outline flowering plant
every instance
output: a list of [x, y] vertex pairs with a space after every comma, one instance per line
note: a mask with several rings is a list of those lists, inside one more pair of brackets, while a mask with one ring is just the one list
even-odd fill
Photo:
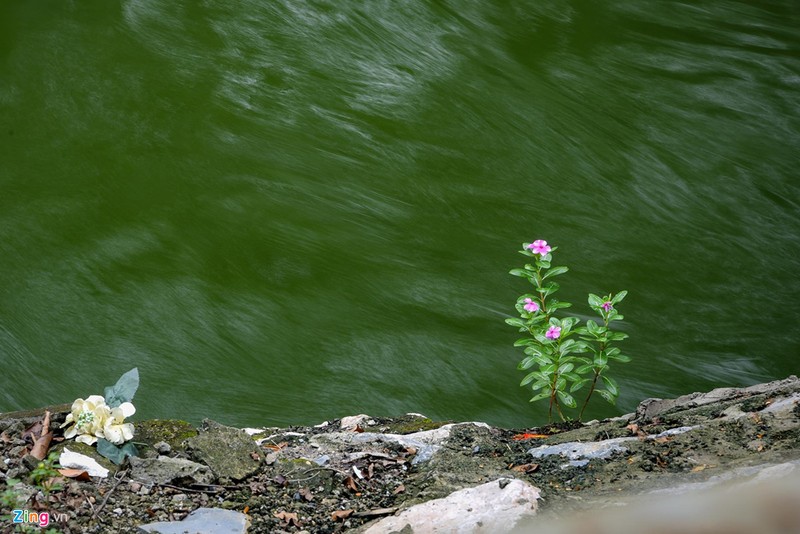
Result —
[[[552, 420], [554, 407], [562, 420], [566, 420], [561, 406], [576, 408], [578, 404], [573, 395], [589, 383], [589, 390], [578, 415], [579, 421], [593, 393], [597, 393], [613, 405], [620, 392], [617, 383], [607, 375], [610, 360], [627, 363], [631, 359], [611, 344], [629, 337], [625, 333], [612, 331], [609, 327], [610, 322], [624, 319], [615, 306], [626, 297], [626, 290], [600, 297], [589, 293], [588, 304], [602, 318], [602, 325], [591, 319], [581, 326], [579, 317], [569, 316], [560, 319], [554, 316], [558, 310], [571, 307], [571, 303], [559, 301], [551, 296], [561, 288], [552, 278], [568, 271], [566, 266], [551, 266], [552, 255], [557, 249], [541, 239], [530, 243], [524, 243], [520, 253], [533, 259], [524, 268], [511, 270], [510, 274], [525, 278], [534, 286], [534, 292], [522, 295], [517, 299], [516, 308], [521, 318], [508, 318], [505, 322], [528, 335], [516, 341], [513, 345], [524, 347], [525, 357], [518, 366], [521, 371], [537, 367], [523, 378], [521, 386], [530, 385], [535, 394], [531, 402], [549, 398], [549, 420]], [[600, 382], [606, 389], [597, 389]]]
[[131, 401], [138, 387], [139, 380], [138, 369], [134, 368], [122, 376], [114, 386], [105, 388], [105, 396], [91, 395], [85, 399], [79, 398], [72, 405], [71, 410], [61, 428], [67, 427], [63, 436], [68, 439], [75, 438], [76, 441], [91, 445], [97, 443], [98, 452], [116, 463], [121, 463], [126, 456], [136, 455], [136, 450], [132, 443], [124, 444], [133, 438], [134, 428], [132, 424], [124, 422], [126, 418], [132, 416], [136, 410]]

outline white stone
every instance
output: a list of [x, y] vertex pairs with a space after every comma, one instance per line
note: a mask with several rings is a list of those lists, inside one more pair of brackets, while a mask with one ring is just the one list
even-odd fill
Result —
[[464, 534], [474, 534], [506, 532], [523, 520], [527, 520], [535, 515], [540, 494], [538, 489], [522, 481], [514, 479], [500, 479], [475, 487], [457, 491], [444, 498], [430, 501], [410, 507], [396, 516], [388, 517], [381, 520], [364, 530], [364, 534], [382, 534], [390, 532], [398, 532]]
[[105, 478], [108, 476], [109, 470], [103, 467], [95, 460], [88, 456], [70, 451], [65, 447], [59, 458], [59, 464], [64, 468], [68, 468], [81, 469], [87, 472], [91, 476]]

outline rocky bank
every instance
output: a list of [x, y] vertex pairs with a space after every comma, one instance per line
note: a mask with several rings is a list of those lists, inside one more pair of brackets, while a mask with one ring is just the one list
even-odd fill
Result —
[[[746, 388], [724, 388], [668, 400], [647, 399], [631, 414], [607, 420], [524, 429], [500, 429], [478, 422], [437, 422], [415, 413], [391, 419], [358, 415], [307, 427], [235, 429], [207, 420], [199, 429], [181, 421], [138, 421], [134, 438], [141, 456], [116, 467], [97, 455], [93, 448], [57, 439], [69, 406], [51, 407], [50, 427], [56, 437], [50, 450], [90, 455], [109, 471], [107, 476], [63, 477], [35, 484], [30, 475], [39, 463], [29, 455], [32, 442], [29, 430], [42, 421], [44, 410], [0, 414], [0, 493], [3, 489], [1, 531], [23, 531], [23, 526], [11, 523], [11, 509], [47, 512], [52, 530], [65, 533], [148, 532], [320, 532], [401, 533], [455, 532], [800, 532], [800, 379], [793, 377]], [[8, 489], [2, 486], [17, 480], [21, 481]]]

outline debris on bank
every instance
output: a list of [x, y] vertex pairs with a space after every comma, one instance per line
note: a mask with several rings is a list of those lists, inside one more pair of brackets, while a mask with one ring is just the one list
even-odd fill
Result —
[[[43, 480], [47, 465], [30, 455], [36, 438], [42, 435], [45, 410], [0, 414], [0, 484], [2, 516], [16, 509], [47, 515], [50, 527], [64, 533], [143, 532], [210, 532], [213, 524], [221, 531], [258, 533], [411, 532], [510, 532], [536, 521], [539, 526], [583, 511], [617, 507], [643, 496], [707, 490], [712, 487], [793, 472], [800, 477], [800, 380], [794, 377], [746, 388], [725, 388], [668, 400], [648, 399], [634, 413], [600, 422], [572, 423], [541, 428], [509, 430], [478, 423], [435, 422], [417, 413], [397, 418], [370, 417], [362, 414], [307, 427], [237, 429], [206, 420], [197, 430], [183, 421], [146, 421], [135, 424], [134, 440], [141, 454], [116, 467], [85, 444], [58, 440], [70, 405], [49, 408], [50, 449], [78, 465], [92, 465], [93, 471], [82, 474], [80, 467]], [[799, 483], [786, 490], [800, 508]], [[10, 518], [0, 519], [0, 530], [14, 532]]]

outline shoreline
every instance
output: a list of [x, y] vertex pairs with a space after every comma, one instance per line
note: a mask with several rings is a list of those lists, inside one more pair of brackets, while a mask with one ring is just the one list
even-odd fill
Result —
[[[780, 472], [800, 471], [800, 379], [793, 377], [746, 388], [725, 388], [668, 399], [645, 399], [634, 413], [602, 421], [556, 425], [529, 429], [504, 429], [477, 422], [437, 422], [415, 413], [390, 419], [358, 415], [327, 421], [319, 425], [238, 429], [206, 420], [199, 428], [174, 419], [134, 422], [140, 456], [112, 469], [108, 478], [63, 479], [62, 489], [45, 494], [28, 480], [35, 465], [26, 454], [30, 447], [23, 435], [27, 428], [41, 419], [45, 409], [0, 413], [0, 492], [9, 478], [24, 480], [16, 486], [25, 510], [51, 513], [58, 532], [148, 532], [148, 524], [188, 526], [192, 520], [213, 521], [201, 513], [223, 512], [245, 532], [383, 532], [408, 528], [423, 533], [433, 519], [414, 519], [434, 507], [434, 517], [447, 518], [447, 511], [476, 532], [493, 524], [503, 533], [534, 519], [556, 525], [580, 512], [634, 505], [642, 495], [689, 492], [693, 484], [707, 489], [720, 481], [749, 480], [777, 465]], [[51, 406], [51, 426], [56, 438], [62, 434], [58, 428], [69, 409], [68, 405]], [[54, 442], [50, 450], [74, 449], [90, 456], [97, 451], [70, 440]], [[800, 493], [792, 485], [784, 493], [796, 499], [800, 511]], [[520, 505], [497, 504], [514, 492]], [[481, 503], [493, 503], [491, 511], [480, 517]]]

